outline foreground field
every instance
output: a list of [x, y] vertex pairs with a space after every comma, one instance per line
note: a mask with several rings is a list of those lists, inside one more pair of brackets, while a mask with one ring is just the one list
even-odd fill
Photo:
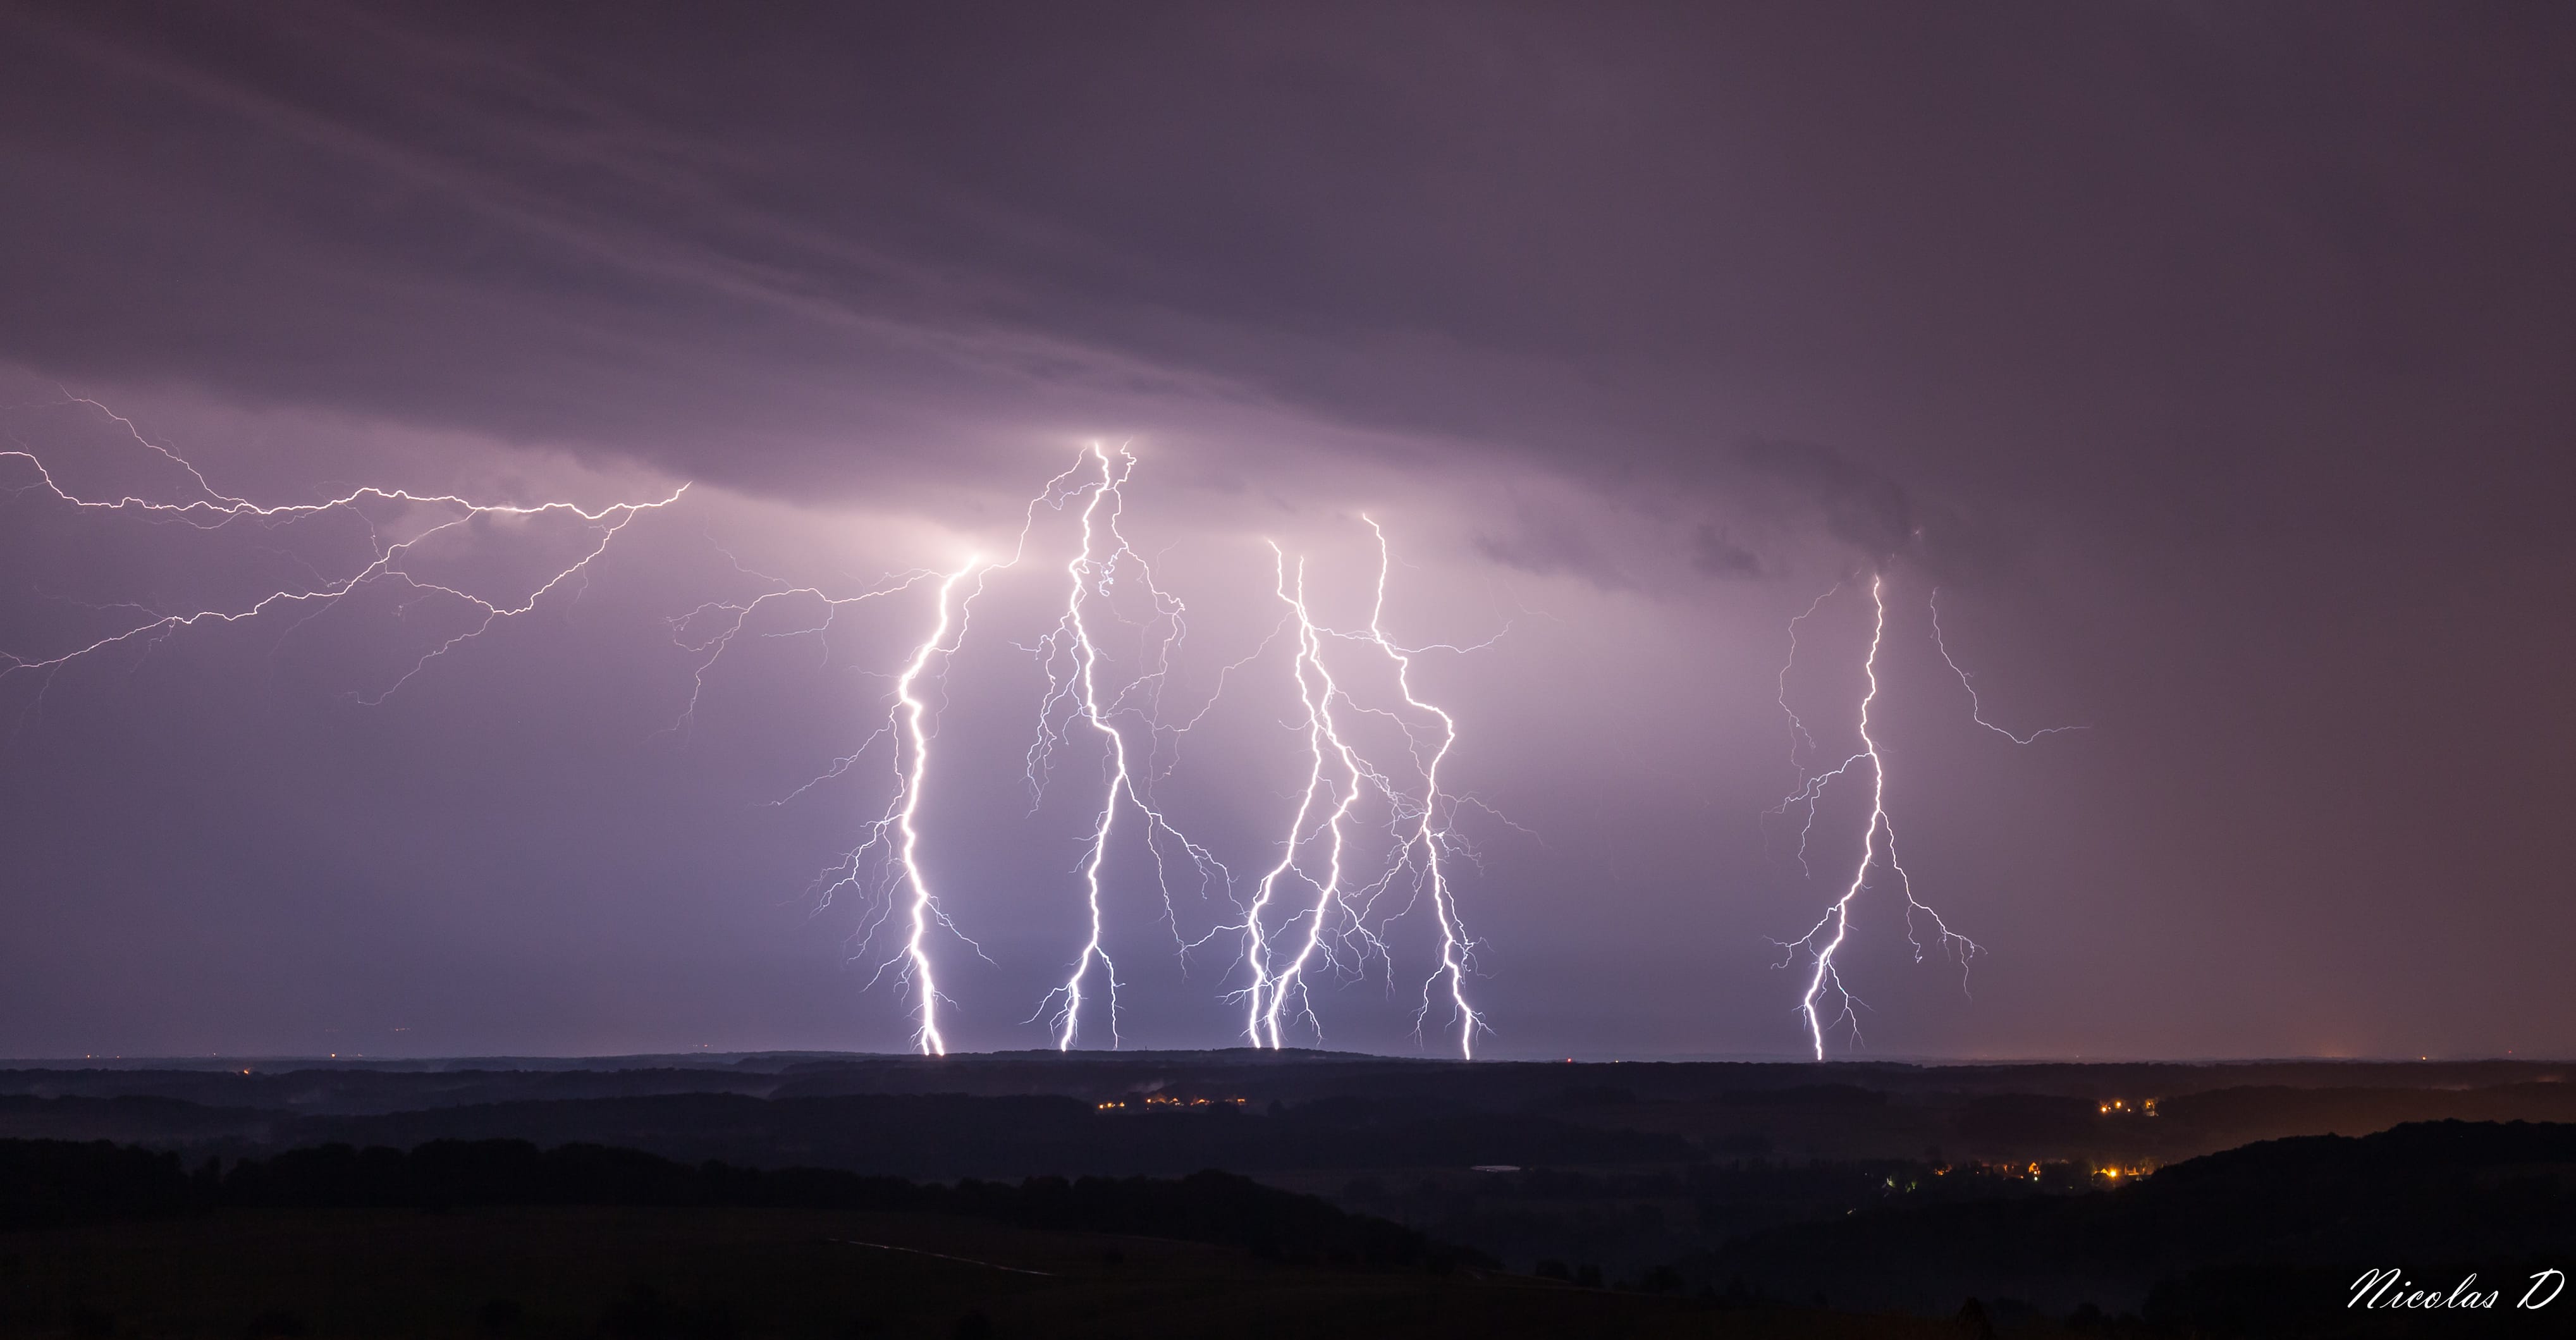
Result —
[[1517, 1275], [1280, 1264], [1237, 1250], [1142, 1237], [1043, 1232], [933, 1216], [784, 1210], [547, 1208], [427, 1212], [415, 1210], [243, 1210], [0, 1235], [0, 1334], [79, 1337], [596, 1336], [715, 1340], [731, 1337], [1037, 1337], [1554, 1336], [1851, 1338], [1958, 1337], [1952, 1324], [1782, 1308], [1724, 1309], [1706, 1302], [1583, 1289]]

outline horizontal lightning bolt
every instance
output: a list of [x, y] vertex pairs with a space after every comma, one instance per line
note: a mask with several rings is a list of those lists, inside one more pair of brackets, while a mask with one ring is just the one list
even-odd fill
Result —
[[[112, 499], [83, 498], [62, 487], [47, 464], [29, 449], [0, 450], [0, 462], [19, 462], [33, 471], [33, 480], [12, 492], [40, 489], [56, 503], [80, 509], [132, 514], [212, 531], [240, 522], [272, 527], [331, 512], [356, 516], [369, 536], [370, 560], [336, 579], [319, 573], [309, 588], [281, 587], [238, 605], [162, 615], [55, 655], [30, 657], [0, 651], [0, 681], [15, 675], [37, 675], [46, 686], [62, 668], [123, 645], [156, 646], [165, 638], [197, 625], [243, 623], [275, 611], [301, 610], [296, 626], [329, 610], [356, 591], [378, 583], [393, 583], [423, 595], [451, 598], [478, 616], [468, 629], [436, 642], [399, 676], [374, 694], [352, 694], [361, 705], [379, 705], [434, 661], [504, 620], [528, 613], [550, 593], [582, 576], [638, 514], [675, 505], [690, 487], [684, 483], [659, 500], [589, 509], [566, 501], [527, 505], [477, 502], [461, 496], [363, 487], [319, 503], [263, 505], [217, 491], [195, 465], [168, 447], [145, 438], [129, 420], [93, 400], [70, 396], [65, 403], [87, 405], [126, 428], [136, 442], [179, 466], [206, 497], [173, 504], [127, 495]], [[576, 520], [596, 541], [574, 561], [537, 583], [523, 600], [494, 599], [459, 586], [423, 579], [403, 566], [425, 542], [493, 516], [528, 518], [558, 516]], [[404, 540], [387, 542], [361, 507], [371, 503], [446, 509], [455, 514]]]
[[2078, 725], [2045, 727], [2021, 736], [1982, 717], [1982, 703], [1967, 671], [1952, 657], [1942, 633], [1937, 605], [1937, 587], [1927, 600], [1935, 644], [1944, 660], [1957, 676], [1971, 703], [1971, 719], [1977, 724], [2019, 745], [2028, 745], [2041, 738], [2052, 734], [2088, 730], [2088, 726]]

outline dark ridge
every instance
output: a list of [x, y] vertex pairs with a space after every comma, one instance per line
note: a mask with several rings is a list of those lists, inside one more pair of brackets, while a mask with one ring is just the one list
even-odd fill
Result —
[[1435, 1244], [1414, 1230], [1216, 1170], [1175, 1178], [1033, 1178], [1014, 1184], [969, 1180], [948, 1186], [814, 1168], [752, 1169], [711, 1162], [692, 1167], [637, 1150], [576, 1143], [544, 1149], [524, 1140], [434, 1141], [409, 1150], [324, 1144], [224, 1166], [212, 1159], [190, 1172], [177, 1154], [98, 1142], [0, 1140], [0, 1229], [18, 1230], [143, 1217], [251, 1208], [442, 1209], [533, 1206], [602, 1206], [835, 1210], [949, 1215], [1054, 1231], [1141, 1235], [1243, 1248], [1259, 1255], [1387, 1267], [1490, 1262], [1475, 1252]]

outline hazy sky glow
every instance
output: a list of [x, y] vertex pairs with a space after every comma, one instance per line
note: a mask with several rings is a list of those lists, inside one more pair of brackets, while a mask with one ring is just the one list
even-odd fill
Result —
[[[1870, 1056], [2528, 1055], [2576, 1050], [2562, 955], [2576, 928], [2555, 838], [2575, 789], [2566, 503], [2576, 292], [2571, 20], [2540, 8], [1982, 7], [1040, 6], [773, 9], [6, 5], [0, 90], [0, 449], [37, 453], [80, 496], [192, 497], [176, 468], [65, 391], [110, 405], [232, 495], [311, 503], [363, 484], [525, 503], [683, 500], [637, 518], [579, 581], [373, 698], [461, 624], [455, 607], [371, 592], [310, 621], [263, 615], [0, 682], [0, 1054], [556, 1052], [906, 1046], [907, 997], [856, 941], [869, 907], [812, 885], [884, 807], [890, 756], [798, 793], [882, 725], [893, 678], [934, 616], [929, 584], [845, 610], [827, 635], [746, 637], [698, 684], [685, 613], [784, 583], [841, 593], [1011, 547], [1032, 493], [1097, 438], [1138, 452], [1125, 526], [1191, 617], [1167, 693], [1193, 713], [1238, 662], [1158, 792], [1239, 875], [1266, 867], [1304, 772], [1267, 539], [1307, 558], [1320, 618], [1365, 627], [1380, 520], [1393, 546], [1388, 631], [1409, 643], [1491, 644], [1416, 658], [1414, 686], [1457, 718], [1458, 884], [1492, 1056], [1801, 1054], [1803, 970], [1776, 966], [1848, 880], [1867, 790], [1828, 795], [1803, 875], [1781, 672], [1790, 620], [1818, 599], [1784, 688], [1829, 766], [1854, 749], [1874, 571], [1889, 595], [1872, 730], [1916, 894], [1984, 948], [1971, 973], [1909, 950], [1892, 885], [1863, 894], [1843, 961]], [[1070, 516], [1041, 509], [1028, 563], [994, 578], [942, 689], [924, 848], [960, 932], [940, 948], [951, 1047], [1046, 1046], [1040, 1003], [1082, 945], [1079, 860], [1099, 758], [1074, 737], [1034, 807], [1023, 771], [1043, 678], [1028, 651], [1061, 606]], [[0, 652], [43, 659], [160, 611], [241, 605], [368, 551], [355, 518], [209, 532], [65, 507], [0, 459]], [[1239, 1027], [1223, 949], [1174, 950], [1239, 913], [1221, 894], [1164, 915], [1139, 848], [1106, 863], [1128, 1045], [1227, 1045]], [[1407, 1052], [1428, 943], [1418, 917], [1369, 971], [1315, 994], [1327, 1045]], [[423, 552], [422, 571], [517, 600], [579, 552], [568, 527], [493, 519]], [[2020, 748], [1979, 727], [1930, 637], [1936, 586], [1945, 634], [2000, 725], [2091, 727]], [[746, 633], [811, 626], [784, 600]]]

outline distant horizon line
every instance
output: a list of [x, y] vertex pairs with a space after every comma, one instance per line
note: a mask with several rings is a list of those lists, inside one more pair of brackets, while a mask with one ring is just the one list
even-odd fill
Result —
[[443, 1054], [231, 1053], [0, 1057], [0, 1069], [60, 1069], [165, 1065], [199, 1069], [214, 1063], [328, 1068], [334, 1064], [395, 1065], [453, 1065], [461, 1063], [506, 1063], [523, 1066], [589, 1066], [615, 1062], [732, 1065], [761, 1060], [839, 1060], [900, 1062], [923, 1066], [981, 1059], [1006, 1058], [1067, 1065], [1162, 1057], [1213, 1057], [1239, 1054], [1243, 1059], [1380, 1061], [1461, 1066], [1560, 1064], [1713, 1064], [1780, 1065], [1808, 1068], [1891, 1065], [1923, 1068], [2050, 1065], [2107, 1066], [2129, 1065], [2214, 1066], [2367, 1064], [2374, 1065], [2576, 1064], [2576, 1057], [2522, 1056], [2511, 1053], [2437, 1057], [2390, 1055], [2307, 1055], [2162, 1057], [2057, 1055], [1995, 1056], [1880, 1055], [1836, 1057], [1820, 1061], [1794, 1052], [1766, 1053], [1733, 1052], [1497, 1057], [1466, 1061], [1444, 1056], [1307, 1048], [1272, 1049], [1236, 1046], [1203, 1048], [1054, 1049], [1048, 1048], [961, 1050], [939, 1058], [908, 1052], [786, 1048], [725, 1051], [554, 1053], [466, 1052]]

